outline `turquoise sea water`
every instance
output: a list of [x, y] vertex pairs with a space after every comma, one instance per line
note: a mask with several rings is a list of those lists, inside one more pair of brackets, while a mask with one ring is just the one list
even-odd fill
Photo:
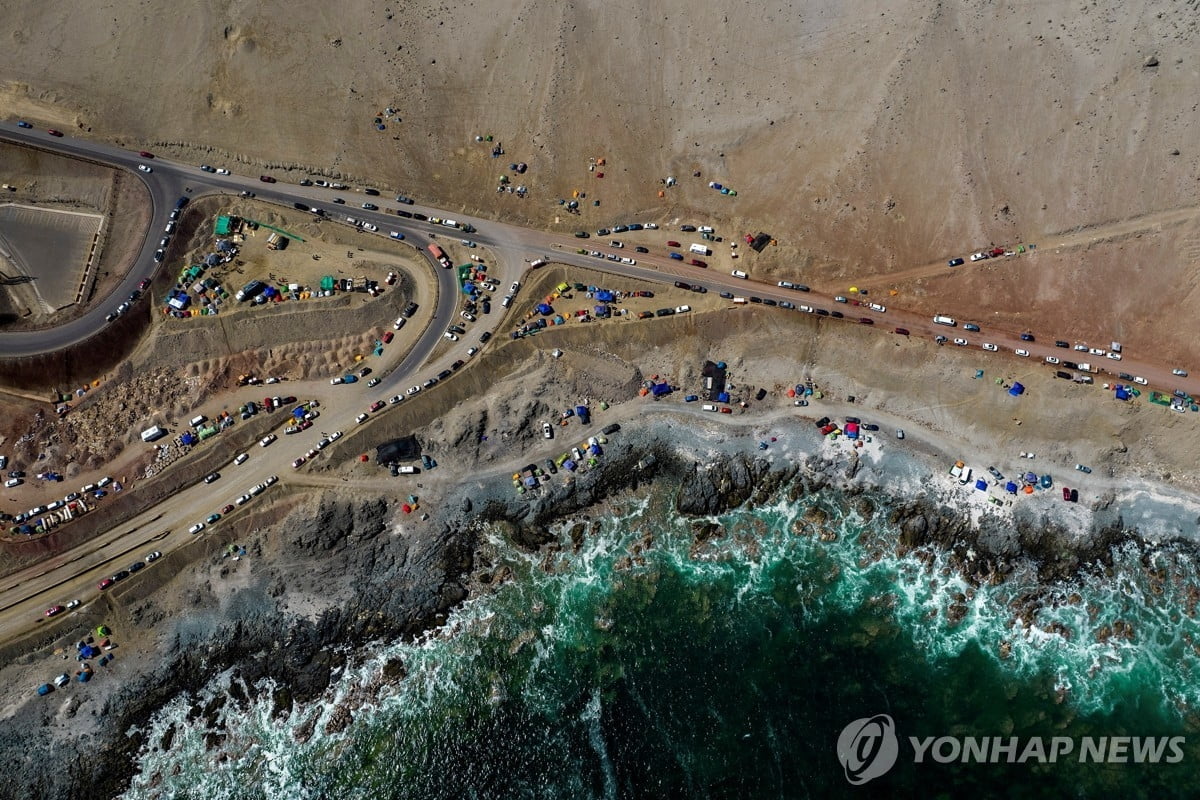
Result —
[[[1190, 555], [1121, 550], [1112, 568], [1049, 593], [1030, 630], [1020, 626], [1008, 603], [1036, 585], [1029, 579], [974, 591], [935, 558], [896, 558], [885, 510], [864, 521], [831, 494], [815, 504], [732, 512], [719, 519], [723, 533], [697, 547], [689, 522], [673, 519], [655, 499], [619, 506], [573, 554], [569, 544], [548, 562], [495, 543], [516, 576], [492, 595], [471, 601], [442, 629], [421, 643], [384, 646], [339, 678], [328, 704], [297, 709], [282, 723], [270, 719], [269, 691], [243, 711], [228, 703], [221, 721], [228, 736], [216, 751], [205, 750], [203, 722], [187, 722], [184, 699], [161, 711], [148, 740], [175, 724], [170, 750], [145, 752], [130, 798], [586, 798], [649, 797], [768, 798], [861, 796], [1146, 797], [1193, 796], [1200, 771], [1200, 734], [1185, 743], [1179, 764], [914, 764], [904, 748], [894, 769], [863, 787], [850, 786], [834, 751], [838, 735], [850, 721], [886, 712], [902, 736], [1189, 736], [1200, 699], [1196, 624]], [[323, 732], [339, 703], [354, 708], [353, 721], [340, 734]], [[383, 663], [402, 658], [409, 675], [395, 686], [379, 680]], [[301, 742], [295, 731], [319, 713], [314, 735]]]

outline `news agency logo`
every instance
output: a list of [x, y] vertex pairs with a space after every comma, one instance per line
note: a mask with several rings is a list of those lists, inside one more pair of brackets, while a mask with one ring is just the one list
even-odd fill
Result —
[[[1043, 764], [1071, 760], [1087, 764], [1176, 764], [1184, 759], [1185, 737], [1089, 736], [1077, 738], [1067, 737], [968, 736], [910, 737], [913, 764], [942, 764], [957, 763], [994, 764], [1000, 763]], [[849, 784], [857, 786], [889, 773], [899, 757], [900, 746], [893, 719], [884, 713], [855, 720], [843, 729], [837, 740], [837, 755]]]
[[845, 727], [839, 736], [837, 744], [837, 753], [844, 770], [847, 781], [853, 785], [861, 785], [887, 773], [896, 762], [899, 752], [899, 745], [895, 732], [895, 723], [889, 715], [880, 714], [872, 717], [855, 720]]

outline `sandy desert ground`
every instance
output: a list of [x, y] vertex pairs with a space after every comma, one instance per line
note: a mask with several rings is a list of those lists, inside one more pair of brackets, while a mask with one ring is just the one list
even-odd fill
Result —
[[[566, 230], [611, 223], [626, 215], [701, 216], [734, 231], [766, 229], [780, 240], [756, 265], [764, 274], [797, 277], [826, 288], [857, 281], [901, 292], [896, 304], [949, 305], [965, 315], [998, 311], [1020, 325], [1060, 319], [1094, 339], [1117, 337], [1182, 356], [1195, 351], [1164, 306], [1191, 299], [1200, 249], [1200, 152], [1195, 147], [1200, 75], [1196, 44], [1200, 17], [1195, 2], [994, 4], [983, 2], [708, 3], [550, 4], [502, 0], [456, 4], [226, 2], [185, 8], [159, 0], [47, 11], [43, 4], [23, 0], [8, 4], [9, 32], [0, 51], [0, 100], [11, 113], [135, 147], [147, 146], [190, 158], [354, 176], [434, 202]], [[1028, 242], [1136, 219], [1150, 219], [1148, 232], [977, 270], [910, 281], [886, 276], [994, 244]], [[528, 162], [528, 199], [494, 193], [498, 176], [512, 162]], [[563, 213], [556, 200], [585, 192], [579, 220]], [[736, 199], [707, 188], [710, 179], [738, 190]], [[589, 158], [606, 165], [589, 172]]]

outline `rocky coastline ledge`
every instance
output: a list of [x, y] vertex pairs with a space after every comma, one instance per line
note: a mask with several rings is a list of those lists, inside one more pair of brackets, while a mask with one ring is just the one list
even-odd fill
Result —
[[[879, 463], [866, 464], [853, 452], [796, 459], [749, 451], [745, 437], [715, 444], [690, 431], [688, 447], [651, 423], [643, 431], [619, 433], [598, 468], [532, 498], [515, 497], [506, 481], [496, 477], [428, 521], [420, 534], [397, 534], [390, 525], [398, 502], [329, 492], [314, 500], [251, 544], [252, 573], [219, 614], [210, 610], [213, 587], [201, 581], [188, 600], [196, 610], [195, 618], [167, 619], [148, 602], [140, 621], [156, 628], [169, 645], [93, 712], [100, 722], [72, 733], [50, 724], [48, 705], [26, 702], [0, 733], [0, 762], [21, 797], [115, 796], [127, 789], [145, 740], [145, 724], [158, 709], [176, 696], [199, 697], [201, 689], [220, 672], [233, 671], [235, 690], [205, 703], [195, 702], [190, 712], [213, 721], [212, 745], [224, 737], [216, 720], [223, 703], [244, 703], [262, 679], [271, 678], [273, 712], [279, 716], [320, 697], [337, 673], [373, 643], [417, 636], [435, 626], [476, 587], [502, 579], [476, 559], [482, 531], [498, 526], [516, 546], [531, 550], [557, 547], [553, 525], [575, 516], [587, 517], [599, 502], [653, 484], [656, 496], [671, 497], [675, 513], [691, 519], [699, 542], [722, 533], [713, 516], [745, 504], [793, 501], [825, 491], [841, 492], [864, 518], [879, 512], [888, 475]], [[923, 492], [911, 498], [883, 500], [900, 552], [943, 552], [970, 582], [999, 582], [1020, 565], [1033, 565], [1047, 586], [1086, 569], [1102, 569], [1114, 545], [1138, 538], [1114, 516], [1086, 535], [1043, 517], [997, 514], [974, 518], [935, 493]], [[396, 662], [385, 669], [384, 680], [402, 679], [405, 665]], [[315, 595], [330, 600], [315, 614], [304, 599]], [[1037, 597], [1025, 597], [1027, 607], [1036, 607]]]

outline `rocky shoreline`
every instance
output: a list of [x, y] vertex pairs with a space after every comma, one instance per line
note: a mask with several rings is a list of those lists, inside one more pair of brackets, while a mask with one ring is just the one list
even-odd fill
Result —
[[[238, 688], [208, 702], [194, 701], [190, 713], [211, 721], [210, 747], [223, 739], [217, 716], [223, 703], [246, 704], [264, 678], [276, 686], [270, 702], [277, 717], [320, 698], [338, 672], [379, 641], [414, 638], [436, 626], [478, 586], [504, 579], [502, 574], [476, 579], [488, 566], [479, 562], [480, 535], [488, 526], [499, 527], [516, 546], [534, 551], [557, 540], [551, 526], [574, 515], [586, 514], [601, 501], [654, 484], [657, 492], [670, 493], [675, 513], [693, 519], [698, 541], [722, 533], [708, 518], [733, 508], [785, 498], [791, 502], [826, 491], [842, 492], [864, 517], [877, 512], [875, 494], [888, 491], [854, 452], [831, 458], [811, 454], [799, 462], [747, 452], [744, 439], [715, 448], [696, 431], [687, 446], [650, 424], [643, 431], [618, 433], [600, 467], [532, 498], [518, 497], [498, 478], [484, 491], [433, 517], [421, 535], [397, 535], [387, 527], [394, 505], [379, 497], [356, 501], [329, 495], [277, 533], [278, 552], [258, 559], [251, 586], [241, 590], [235, 612], [207, 627], [175, 624], [170, 656], [111, 696], [101, 713], [104, 733], [90, 734], [73, 743], [78, 759], [54, 771], [43, 766], [63, 744], [37, 725], [8, 725], [0, 740], [7, 775], [30, 798], [58, 798], [81, 792], [111, 798], [127, 789], [146, 738], [147, 722], [168, 701], [180, 695], [195, 697], [218, 674], [232, 669]], [[1116, 518], [1085, 538], [1045, 518], [986, 516], [979, 522], [930, 493], [889, 504], [888, 521], [897, 532], [899, 552], [942, 552], [972, 584], [1001, 583], [1018, 564], [1035, 564], [1039, 579], [1048, 586], [1107, 563], [1113, 546], [1138, 538]], [[289, 599], [322, 593], [337, 600], [314, 615], [290, 610]], [[385, 669], [384, 681], [402, 679], [405, 665], [396, 662]], [[209, 589], [200, 585], [190, 600], [199, 609], [209, 601]], [[16, 716], [35, 720], [38, 706], [31, 705]], [[1024, 606], [1036, 609], [1038, 597], [1025, 597]], [[348, 724], [352, 712], [348, 708], [337, 727]]]

